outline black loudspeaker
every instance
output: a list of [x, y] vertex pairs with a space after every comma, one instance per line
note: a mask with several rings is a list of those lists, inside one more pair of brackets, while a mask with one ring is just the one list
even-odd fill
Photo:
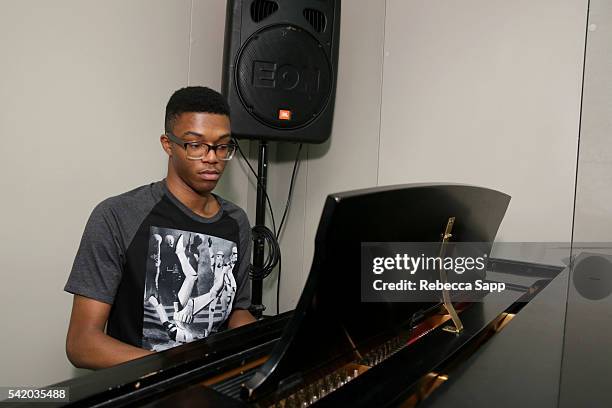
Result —
[[222, 93], [228, 100], [231, 112], [232, 132], [237, 138], [312, 143], [321, 143], [329, 138], [331, 131], [335, 97], [339, 43], [340, 0], [228, 0], [223, 65]]

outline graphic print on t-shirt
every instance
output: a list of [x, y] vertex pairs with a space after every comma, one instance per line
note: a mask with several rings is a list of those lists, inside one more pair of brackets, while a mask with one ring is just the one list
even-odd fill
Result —
[[238, 259], [236, 243], [218, 237], [192, 232], [151, 226], [146, 267], [145, 283], [142, 346], [148, 349], [158, 351], [206, 337], [217, 331], [219, 327], [229, 316], [236, 291], [236, 282], [232, 271]]

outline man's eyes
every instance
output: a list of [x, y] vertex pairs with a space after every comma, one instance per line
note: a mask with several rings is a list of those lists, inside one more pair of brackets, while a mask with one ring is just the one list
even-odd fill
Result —
[[[207, 145], [213, 147], [214, 148], [223, 150], [228, 149], [229, 145], [230, 144], [220, 144], [218, 145]], [[195, 148], [199, 148], [204, 146], [208, 146], [206, 145], [207, 144], [194, 142], [195, 143], [187, 143], [190, 147]]]
[[198, 149], [202, 148], [207, 145], [202, 143], [188, 143], [189, 146], [194, 149]]

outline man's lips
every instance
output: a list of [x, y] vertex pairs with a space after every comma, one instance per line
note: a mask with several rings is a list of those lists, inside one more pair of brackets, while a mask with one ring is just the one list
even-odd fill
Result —
[[205, 170], [198, 172], [198, 175], [201, 179], [209, 181], [214, 181], [218, 180], [220, 176], [220, 172], [216, 170]]

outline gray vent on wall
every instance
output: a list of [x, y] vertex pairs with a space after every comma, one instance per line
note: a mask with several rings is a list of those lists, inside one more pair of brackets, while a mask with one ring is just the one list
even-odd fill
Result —
[[304, 9], [303, 14], [306, 19], [315, 30], [320, 33], [324, 32], [326, 27], [326, 18], [324, 13], [318, 10], [314, 9], [306, 8], [308, 9]]
[[259, 22], [263, 20], [273, 14], [277, 11], [279, 7], [277, 3], [273, 1], [267, 0], [256, 0], [251, 3], [251, 17], [254, 22]]

